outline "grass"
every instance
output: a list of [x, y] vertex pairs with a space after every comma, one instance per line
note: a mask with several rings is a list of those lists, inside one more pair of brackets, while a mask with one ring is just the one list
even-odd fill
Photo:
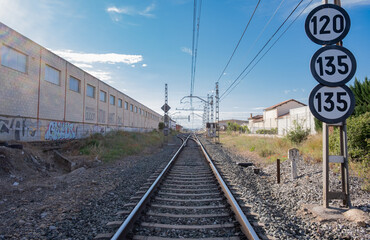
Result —
[[[255, 152], [261, 159], [263, 164], [272, 164], [276, 162], [276, 159], [283, 161], [287, 160], [287, 154], [289, 149], [294, 147], [298, 149], [303, 158], [306, 162], [317, 163], [322, 162], [322, 134], [311, 135], [304, 141], [300, 144], [294, 144], [285, 138], [256, 137], [248, 136], [244, 134], [235, 134], [221, 133], [220, 138], [221, 143], [226, 147], [241, 154], [245, 152]], [[370, 166], [365, 162], [360, 162], [351, 160], [349, 166], [352, 174], [354, 174], [364, 180], [364, 183], [361, 188], [370, 192]], [[330, 164], [332, 171], [340, 172], [340, 164]], [[334, 155], [333, 149], [330, 154]]]
[[154, 131], [149, 133], [139, 133], [129, 132], [115, 131], [104, 135], [99, 134], [95, 134], [83, 140], [80, 149], [80, 154], [86, 155], [100, 159], [107, 162], [127, 156], [141, 153], [147, 149], [153, 147], [158, 147], [162, 145], [163, 141], [163, 134]]

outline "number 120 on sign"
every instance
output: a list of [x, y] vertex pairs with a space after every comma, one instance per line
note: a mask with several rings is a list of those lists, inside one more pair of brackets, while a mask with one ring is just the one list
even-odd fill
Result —
[[353, 94], [351, 90], [347, 86], [331, 87], [326, 86], [319, 84], [312, 91], [309, 98], [309, 106], [312, 113], [316, 118], [324, 122], [329, 123], [336, 123], [344, 121], [349, 115], [353, 112], [355, 104], [355, 99]]

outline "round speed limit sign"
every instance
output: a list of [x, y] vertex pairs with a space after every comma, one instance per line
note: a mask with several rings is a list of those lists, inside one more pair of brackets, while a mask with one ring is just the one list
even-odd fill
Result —
[[324, 85], [331, 86], [339, 86], [344, 84], [351, 80], [354, 75], [356, 71], [357, 64], [354, 56], [349, 50], [343, 47], [335, 45], [331, 45], [324, 47], [320, 48], [313, 56], [311, 59], [310, 67], [313, 77], [320, 83]]
[[354, 95], [350, 89], [346, 85], [335, 87], [330, 87], [319, 84], [311, 91], [309, 98], [309, 107], [313, 115], [318, 119], [323, 122], [328, 123], [337, 123], [343, 121], [351, 115], [354, 109], [355, 105], [355, 100]]
[[336, 5], [332, 4], [324, 4], [317, 7], [310, 12], [307, 17], [305, 23], [305, 30], [308, 37], [314, 42], [321, 45], [329, 45], [334, 44], [342, 40], [346, 36], [349, 31], [350, 25], [350, 19], [348, 13], [342, 8]]

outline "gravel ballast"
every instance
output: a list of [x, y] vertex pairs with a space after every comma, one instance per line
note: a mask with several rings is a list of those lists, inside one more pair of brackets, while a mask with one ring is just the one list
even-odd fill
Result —
[[[368, 221], [364, 224], [360, 224], [343, 219], [332, 221], [319, 221], [305, 208], [306, 204], [313, 204], [322, 205], [322, 164], [309, 164], [300, 159], [297, 164], [298, 174], [298, 179], [291, 180], [290, 166], [290, 162], [286, 161], [281, 164], [281, 184], [276, 184], [276, 165], [271, 165], [261, 168], [257, 175], [254, 171], [255, 166], [243, 167], [237, 164], [241, 162], [258, 162], [252, 153], [250, 157], [242, 157], [228, 150], [223, 148], [221, 144], [214, 144], [203, 138], [202, 139], [208, 152], [215, 162], [219, 171], [228, 177], [228, 182], [241, 194], [241, 198], [245, 199], [246, 206], [250, 206], [252, 212], [257, 213], [259, 223], [262, 224], [266, 233], [270, 238], [281, 239], [369, 239], [370, 230]], [[350, 190], [352, 205], [368, 214], [370, 209], [370, 194], [360, 189], [360, 179], [350, 176]], [[333, 186], [341, 186], [339, 176], [331, 173], [330, 179]], [[330, 206], [335, 207], [341, 207], [341, 201], [332, 201]]]
[[126, 157], [117, 161], [90, 168], [79, 168], [70, 173], [54, 177], [39, 178], [27, 181], [20, 181], [19, 185], [0, 188], [1, 192], [0, 205], [0, 239], [93, 239], [98, 233], [113, 232], [106, 224], [117, 219], [116, 213], [121, 210], [126, 203], [130, 202], [130, 197], [134, 195], [153, 173], [167, 164], [173, 154], [181, 144], [181, 139], [174, 138], [174, 142], [160, 149], [154, 149], [150, 154]]

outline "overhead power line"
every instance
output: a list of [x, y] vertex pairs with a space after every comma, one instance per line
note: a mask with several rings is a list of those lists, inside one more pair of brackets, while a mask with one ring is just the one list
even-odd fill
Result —
[[201, 12], [202, 0], [196, 1], [198, 0], [194, 0], [193, 20], [193, 29], [192, 48], [192, 55], [191, 74], [191, 82], [190, 95], [192, 96], [194, 92], [195, 75], [196, 71], [197, 55], [198, 48], [199, 32], [200, 22]]
[[222, 77], [224, 74], [232, 59], [235, 53], [238, 48], [240, 43], [244, 36], [246, 31], [247, 30], [252, 19], [261, 1], [262, 0], [259, 0], [246, 26], [239, 40], [232, 53], [232, 54], [229, 59], [226, 65], [220, 75], [217, 81], [215, 82], [219, 82]]
[[270, 42], [273, 38], [284, 25], [287, 21], [292, 15], [295, 11], [300, 5], [303, 1], [304, 0], [301, 0], [291, 12], [288, 16], [269, 39], [255, 56], [243, 70], [238, 76], [222, 94], [221, 94], [220, 98], [222, 99], [223, 97], [235, 84], [245, 72], [257, 58], [260, 54]]
[[[275, 41], [268, 49], [259, 59], [245, 75], [228, 91], [230, 92], [225, 91], [222, 96], [223, 96], [221, 100], [220, 101], [227, 97], [234, 88], [247, 76], [262, 59], [272, 48], [287, 31], [302, 14], [309, 6], [313, 1], [314, 0], [310, 0], [310, 1], [295, 18], [284, 31]], [[226, 96], [225, 94], [226, 92]]]

